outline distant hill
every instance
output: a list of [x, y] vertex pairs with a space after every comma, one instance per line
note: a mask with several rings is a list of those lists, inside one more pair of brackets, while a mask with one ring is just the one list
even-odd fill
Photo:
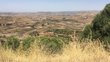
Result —
[[22, 16], [20, 15], [25, 16], [29, 16], [42, 15], [75, 15], [81, 13], [98, 13], [100, 11], [64, 11], [60, 12], [0, 12], [0, 16]]

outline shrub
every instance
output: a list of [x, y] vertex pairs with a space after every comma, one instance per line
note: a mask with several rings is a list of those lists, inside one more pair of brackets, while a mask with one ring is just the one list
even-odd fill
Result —
[[29, 49], [30, 48], [32, 43], [33, 43], [35, 39], [32, 37], [28, 37], [24, 39], [22, 44], [23, 46], [23, 50], [25, 50], [25, 51]]
[[67, 35], [58, 35], [57, 37], [61, 39], [64, 44], [69, 44], [70, 40], [71, 42], [72, 40], [71, 36]]
[[42, 50], [46, 51], [53, 54], [53, 53], [57, 53], [57, 52], [61, 51], [62, 47], [63, 47], [63, 43], [62, 42], [59, 38], [55, 37], [42, 37], [40, 41], [40, 46], [42, 47], [43, 45], [43, 49]]
[[81, 37], [84, 38], [91, 38], [92, 34], [91, 25], [87, 25], [84, 29], [82, 33], [81, 32]]
[[10, 48], [14, 50], [15, 50], [19, 47], [20, 43], [19, 39], [13, 36], [9, 37], [8, 36], [6, 43], [5, 41], [5, 46], [6, 48]]

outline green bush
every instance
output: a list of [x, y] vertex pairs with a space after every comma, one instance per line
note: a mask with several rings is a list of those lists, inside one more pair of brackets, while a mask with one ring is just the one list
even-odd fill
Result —
[[42, 37], [40, 41], [40, 46], [44, 48], [42, 50], [46, 51], [53, 54], [53, 53], [57, 53], [57, 52], [61, 51], [61, 50], [63, 46], [63, 42], [61, 41], [62, 40], [56, 37]]
[[110, 4], [106, 5], [106, 6], [102, 12], [96, 16], [92, 23], [93, 28], [92, 26], [93, 36], [93, 38], [99, 38], [100, 40], [104, 40], [105, 37], [110, 37], [110, 15], [109, 17], [110, 11], [109, 12], [110, 9]]
[[68, 43], [73, 40], [72, 39], [69, 35], [58, 35], [57, 37], [61, 39], [62, 40], [64, 44], [70, 44]]
[[87, 38], [91, 39], [92, 34], [91, 25], [87, 25], [84, 29], [82, 33], [81, 34], [82, 39], [83, 38]]
[[35, 39], [32, 37], [28, 37], [24, 39], [22, 44], [23, 48], [23, 50], [28, 50], [31, 46], [31, 45], [34, 41]]
[[9, 37], [8, 36], [6, 43], [5, 41], [5, 46], [6, 48], [10, 48], [14, 50], [15, 50], [19, 47], [20, 43], [19, 39], [13, 36]]
[[[84, 31], [83, 32], [83, 37], [86, 38], [89, 36], [90, 37], [91, 35], [91, 39], [99, 39], [102, 43], [106, 44], [109, 43], [110, 45], [110, 4], [107, 4], [103, 11], [102, 11], [98, 14], [96, 16], [90, 25], [85, 27]], [[90, 31], [91, 31], [91, 32], [90, 33]]]
[[54, 32], [56, 34], [62, 34], [69, 35], [73, 33], [73, 30], [69, 29], [51, 29], [53, 30], [49, 30], [47, 31]]

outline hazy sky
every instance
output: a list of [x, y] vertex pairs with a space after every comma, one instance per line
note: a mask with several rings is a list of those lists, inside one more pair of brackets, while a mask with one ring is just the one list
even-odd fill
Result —
[[0, 0], [0, 12], [30, 12], [45, 11], [73, 11], [88, 10], [102, 10], [106, 4], [110, 2], [110, 0]]

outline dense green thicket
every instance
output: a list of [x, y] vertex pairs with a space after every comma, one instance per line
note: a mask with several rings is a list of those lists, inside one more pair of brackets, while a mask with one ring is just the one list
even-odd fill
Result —
[[88, 38], [95, 39], [99, 39], [100, 41], [104, 41], [102, 43], [106, 44], [110, 44], [110, 4], [107, 4], [103, 11], [102, 11], [98, 14], [96, 16], [90, 25], [86, 26], [83, 32], [82, 33], [82, 38]]

